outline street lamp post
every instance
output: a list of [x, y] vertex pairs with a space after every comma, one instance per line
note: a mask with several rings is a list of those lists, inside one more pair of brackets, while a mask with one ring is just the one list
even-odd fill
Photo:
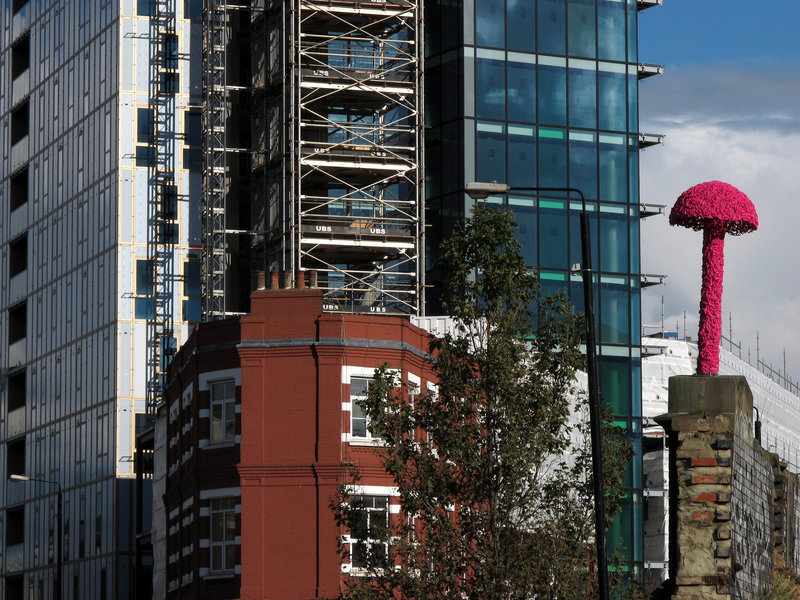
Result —
[[517, 187], [495, 182], [473, 182], [466, 185], [466, 192], [473, 200], [486, 199], [489, 195], [506, 193], [510, 191], [555, 192], [575, 193], [580, 197], [582, 205], [580, 217], [581, 243], [581, 270], [583, 285], [585, 325], [587, 336], [586, 345], [591, 437], [594, 493], [596, 545], [599, 596], [600, 600], [608, 600], [608, 577], [605, 532], [605, 504], [603, 486], [602, 452], [599, 389], [597, 371], [596, 342], [594, 310], [589, 218], [583, 193], [579, 189], [570, 187]]
[[62, 550], [63, 541], [62, 514], [62, 488], [59, 482], [50, 480], [32, 478], [22, 474], [10, 474], [9, 479], [13, 481], [24, 482], [28, 481], [33, 482], [43, 483], [56, 486], [57, 490], [57, 530], [56, 551], [57, 566], [56, 579], [54, 585], [54, 600], [61, 600], [62, 596], [62, 573], [63, 569]]

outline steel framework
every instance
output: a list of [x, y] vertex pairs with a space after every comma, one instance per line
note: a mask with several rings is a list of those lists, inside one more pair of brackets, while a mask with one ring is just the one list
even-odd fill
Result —
[[175, 28], [175, 0], [155, 0], [149, 22], [149, 102], [153, 117], [152, 152], [149, 171], [147, 211], [147, 264], [153, 275], [152, 302], [147, 321], [147, 366], [146, 411], [151, 416], [162, 398], [166, 368], [175, 350], [175, 339], [173, 335], [174, 307], [174, 254], [178, 196], [175, 178], [175, 155], [176, 137], [175, 116], [179, 79], [179, 65], [178, 38]]
[[226, 296], [225, 292], [226, 268], [228, 262], [226, 236], [226, 202], [229, 184], [226, 145], [226, 129], [229, 112], [226, 60], [229, 29], [227, 19], [227, 0], [209, 0], [205, 2], [204, 17], [204, 35], [203, 128], [204, 132], [203, 213], [203, 230], [204, 252], [202, 266], [204, 320], [224, 317], [226, 313]]
[[204, 164], [203, 187], [203, 225], [204, 253], [202, 273], [203, 287], [203, 320], [213, 320], [240, 313], [242, 307], [240, 273], [249, 278], [248, 266], [252, 263], [252, 249], [243, 245], [253, 246], [259, 227], [250, 227], [249, 207], [252, 203], [249, 197], [251, 144], [241, 144], [251, 136], [242, 131], [249, 128], [252, 85], [249, 76], [249, 68], [242, 66], [249, 58], [242, 55], [241, 48], [247, 45], [250, 12], [258, 10], [256, 1], [240, 3], [227, 0], [205, 0], [203, 15], [203, 98]]
[[269, 222], [267, 249], [270, 270], [288, 273], [287, 287], [302, 285], [308, 271], [310, 283], [324, 289], [324, 310], [418, 315], [423, 307], [424, 269], [420, 257], [424, 227], [422, 204], [422, 27], [421, 5], [409, 0], [354, 1], [350, 0], [274, 0], [267, 11], [264, 84], [267, 89], [264, 120], [265, 193]]

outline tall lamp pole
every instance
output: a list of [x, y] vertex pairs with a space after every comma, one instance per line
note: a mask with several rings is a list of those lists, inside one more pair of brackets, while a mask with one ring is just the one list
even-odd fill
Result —
[[605, 532], [605, 504], [603, 486], [601, 427], [599, 392], [597, 369], [596, 344], [589, 217], [584, 196], [580, 189], [569, 187], [520, 187], [494, 182], [473, 182], [466, 185], [466, 193], [474, 200], [486, 199], [489, 195], [502, 194], [512, 191], [557, 192], [573, 193], [579, 195], [582, 205], [582, 211], [580, 215], [581, 243], [581, 270], [583, 285], [585, 325], [587, 337], [586, 344], [592, 454], [595, 516], [596, 550], [599, 596], [600, 600], [608, 600], [609, 596]]
[[62, 596], [62, 581], [63, 563], [62, 556], [63, 534], [62, 508], [63, 504], [62, 492], [62, 488], [59, 482], [50, 480], [31, 478], [23, 474], [10, 474], [9, 479], [13, 481], [26, 482], [28, 481], [33, 482], [43, 483], [56, 486], [57, 490], [57, 535], [56, 548], [57, 566], [56, 579], [54, 585], [54, 600], [61, 600]]

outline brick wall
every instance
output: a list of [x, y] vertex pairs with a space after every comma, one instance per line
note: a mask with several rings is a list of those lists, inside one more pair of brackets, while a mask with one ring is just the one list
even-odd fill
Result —
[[773, 496], [775, 488], [774, 476], [769, 454], [762, 450], [757, 442], [751, 443], [736, 434], [733, 440], [733, 459], [731, 516], [732, 557], [737, 571], [735, 580], [736, 598], [754, 598], [763, 584], [769, 582], [775, 564], [773, 538]]
[[670, 379], [669, 413], [659, 418], [669, 435], [670, 457], [670, 577], [674, 585], [673, 598], [720, 599], [752, 599], [770, 585], [771, 575], [776, 568], [791, 568], [797, 572], [800, 565], [800, 516], [800, 486], [797, 478], [777, 456], [764, 450], [753, 436], [752, 395], [744, 377], [705, 377], [679, 376]]

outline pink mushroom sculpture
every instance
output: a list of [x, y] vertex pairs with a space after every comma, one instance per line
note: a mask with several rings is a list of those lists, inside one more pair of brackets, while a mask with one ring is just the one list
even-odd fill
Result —
[[718, 374], [719, 369], [719, 347], [721, 335], [721, 306], [724, 258], [724, 234], [739, 235], [756, 230], [758, 226], [758, 216], [752, 203], [746, 195], [732, 185], [718, 181], [710, 181], [693, 186], [681, 194], [670, 212], [669, 223], [703, 231], [702, 281], [698, 338], [699, 353], [697, 360], [697, 374], [704, 375]]

